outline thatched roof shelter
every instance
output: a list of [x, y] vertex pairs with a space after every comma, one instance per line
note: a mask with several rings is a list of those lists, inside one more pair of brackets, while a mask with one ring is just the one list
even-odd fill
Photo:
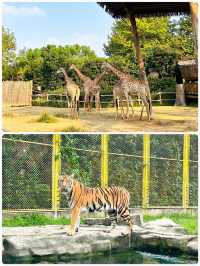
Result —
[[127, 9], [128, 7], [129, 12], [135, 16], [136, 17], [143, 17], [166, 16], [179, 15], [187, 13], [189, 14], [190, 12], [190, 6], [189, 2], [100, 2], [98, 3], [101, 7], [105, 8], [105, 11], [109, 13], [112, 17], [117, 18], [122, 18], [127, 17], [126, 7]]

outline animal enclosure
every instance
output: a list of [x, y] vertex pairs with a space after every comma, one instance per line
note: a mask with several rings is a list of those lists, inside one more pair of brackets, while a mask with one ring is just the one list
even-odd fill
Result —
[[131, 207], [141, 207], [145, 208], [154, 207], [158, 208], [173, 207], [183, 208], [194, 207], [198, 205], [198, 153], [197, 149], [198, 145], [198, 135], [147, 135], [117, 134], [105, 135], [96, 134], [36, 135], [15, 135], [7, 134], [3, 136], [3, 146], [2, 150], [3, 164], [2, 171], [3, 211], [18, 210], [49, 210], [56, 211], [68, 207], [64, 199], [59, 196], [57, 181], [60, 173], [74, 173], [76, 178], [84, 184], [92, 187], [97, 186], [117, 185], [126, 187], [131, 195]]
[[11, 106], [31, 106], [32, 104], [32, 89], [33, 85], [32, 81], [3, 81], [3, 103], [4, 107]]

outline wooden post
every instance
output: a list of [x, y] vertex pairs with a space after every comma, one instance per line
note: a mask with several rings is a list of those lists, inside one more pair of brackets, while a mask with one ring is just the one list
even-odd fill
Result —
[[106, 134], [102, 134], [101, 137], [101, 186], [103, 187], [108, 186], [108, 140], [109, 136]]
[[53, 142], [52, 167], [52, 209], [54, 212], [54, 217], [57, 217], [57, 213], [59, 208], [59, 203], [60, 197], [58, 189], [58, 178], [61, 172], [61, 155], [60, 148], [61, 138], [59, 134], [54, 134], [53, 137]]
[[184, 138], [183, 153], [183, 176], [182, 193], [182, 198], [183, 208], [188, 208], [189, 204], [189, 168], [190, 150], [190, 135], [186, 134], [184, 134]]
[[159, 92], [159, 99], [161, 105], [162, 103], [162, 94], [163, 93]]
[[150, 174], [150, 135], [148, 134], [144, 134], [143, 139], [143, 191], [142, 196], [143, 200], [142, 201], [142, 205], [144, 209], [148, 208], [149, 204], [149, 192]]
[[178, 105], [185, 106], [186, 104], [185, 97], [184, 84], [176, 84], [176, 100], [175, 105], [178, 106]]
[[196, 58], [198, 58], [198, 3], [192, 2], [190, 2], [190, 9], [192, 20], [193, 37], [194, 41], [195, 50]]

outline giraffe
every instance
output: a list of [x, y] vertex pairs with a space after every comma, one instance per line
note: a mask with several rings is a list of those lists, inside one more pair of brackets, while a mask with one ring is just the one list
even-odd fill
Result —
[[131, 107], [133, 112], [132, 100], [132, 96], [136, 94], [136, 95], [140, 97], [143, 104], [141, 112], [140, 119], [141, 121], [142, 117], [144, 108], [145, 105], [147, 114], [147, 119], [150, 120], [151, 118], [151, 101], [147, 92], [146, 86], [148, 86], [146, 82], [142, 80], [137, 79], [133, 79], [131, 75], [130, 74], [126, 74], [122, 72], [117, 69], [112, 65], [106, 62], [102, 64], [102, 68], [110, 70], [112, 72], [119, 78], [120, 82], [120, 87], [123, 92], [123, 94], [125, 97], [127, 105], [126, 116], [128, 119], [129, 117], [129, 102], [131, 103]]
[[65, 88], [64, 92], [67, 98], [67, 103], [68, 107], [70, 110], [70, 116], [73, 118], [78, 119], [79, 115], [79, 105], [80, 89], [77, 85], [67, 74], [64, 68], [59, 68], [56, 73], [58, 74], [62, 73], [64, 75], [65, 83]]
[[86, 76], [73, 64], [72, 64], [69, 69], [71, 69], [75, 70], [75, 71], [83, 83], [84, 91], [84, 110], [86, 110], [86, 105], [87, 107], [87, 111], [91, 111], [92, 106], [93, 96], [95, 96], [95, 104], [96, 110], [100, 110], [100, 88], [99, 83], [103, 77], [106, 73], [105, 71], [98, 75], [96, 77], [94, 80]]
[[[93, 81], [93, 83], [91, 87], [92, 95], [95, 96], [95, 104], [96, 110], [100, 110], [101, 109], [100, 96], [100, 92], [101, 88], [99, 84], [103, 77], [106, 73], [106, 71], [103, 71], [103, 72], [97, 75]], [[92, 106], [92, 102], [93, 98], [92, 96], [90, 99], [90, 107]]]
[[[120, 109], [120, 114], [122, 119], [124, 119], [125, 113], [124, 115], [123, 100], [124, 94], [122, 89], [121, 88], [121, 80], [119, 80], [115, 85], [113, 88], [113, 100], [115, 108], [115, 120], [117, 120], [119, 116], [119, 107]], [[133, 113], [133, 108], [132, 111]]]

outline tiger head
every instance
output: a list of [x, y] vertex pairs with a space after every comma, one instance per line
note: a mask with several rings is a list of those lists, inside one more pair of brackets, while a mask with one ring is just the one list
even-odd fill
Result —
[[60, 193], [70, 193], [72, 191], [73, 183], [73, 179], [74, 175], [63, 175], [59, 176], [58, 182], [58, 186]]

